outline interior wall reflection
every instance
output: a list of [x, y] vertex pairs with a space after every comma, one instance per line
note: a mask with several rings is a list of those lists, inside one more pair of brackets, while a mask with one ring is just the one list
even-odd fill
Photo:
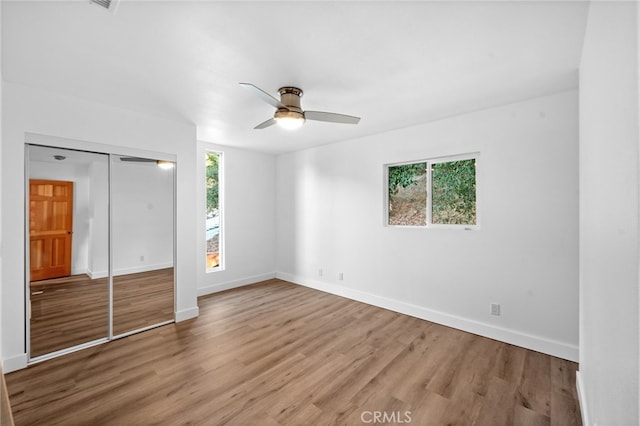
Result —
[[113, 256], [113, 334], [118, 335], [173, 319], [174, 311], [174, 271], [173, 267], [174, 209], [173, 184], [174, 180], [172, 163], [140, 158], [113, 155], [111, 164], [112, 176], [111, 184], [112, 202], [111, 208]]

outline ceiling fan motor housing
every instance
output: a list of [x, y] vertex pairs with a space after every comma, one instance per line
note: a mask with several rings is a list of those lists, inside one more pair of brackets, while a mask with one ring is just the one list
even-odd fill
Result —
[[281, 87], [278, 91], [280, 95], [282, 104], [286, 106], [286, 108], [278, 108], [273, 118], [280, 119], [282, 118], [287, 119], [300, 119], [304, 120], [304, 113], [300, 105], [300, 99], [304, 92], [300, 89], [295, 87]]

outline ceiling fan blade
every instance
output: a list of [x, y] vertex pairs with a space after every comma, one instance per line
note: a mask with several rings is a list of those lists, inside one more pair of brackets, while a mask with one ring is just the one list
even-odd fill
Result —
[[322, 121], [327, 122], [347, 124], [358, 124], [360, 120], [360, 117], [351, 116], [347, 115], [334, 113], [317, 111], [304, 111], [305, 118], [308, 120]]
[[144, 158], [136, 157], [120, 157], [120, 160], [124, 162], [157, 162], [157, 160], [153, 159]]
[[261, 123], [254, 127], [254, 129], [263, 129], [273, 125], [276, 124], [276, 120], [273, 118], [271, 118]]
[[250, 90], [257, 96], [269, 104], [277, 108], [283, 108], [287, 109], [287, 107], [274, 97], [268, 93], [254, 85], [250, 83], [238, 83], [246, 88]]

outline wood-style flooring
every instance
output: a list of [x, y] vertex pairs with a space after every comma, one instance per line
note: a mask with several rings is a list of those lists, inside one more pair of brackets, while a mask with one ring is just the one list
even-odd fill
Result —
[[0, 389], [0, 425], [5, 426], [13, 426], [14, 424], [10, 404], [9, 397], [4, 377], [1, 366], [0, 367], [0, 374], [1, 378]]
[[[30, 328], [31, 356], [35, 357], [95, 340], [108, 337], [108, 278], [92, 279], [86, 275], [76, 275], [68, 277], [32, 282], [30, 286], [31, 294], [31, 313]], [[173, 319], [174, 305], [174, 277], [173, 268], [157, 270], [114, 277], [113, 331], [116, 335]]]
[[278, 280], [270, 281], [199, 298], [200, 316], [193, 320], [172, 324], [31, 366], [6, 375], [16, 425], [55, 424], [166, 425], [350, 425], [371, 424], [375, 416], [392, 424], [439, 425], [577, 425], [581, 423], [575, 389], [575, 363]]

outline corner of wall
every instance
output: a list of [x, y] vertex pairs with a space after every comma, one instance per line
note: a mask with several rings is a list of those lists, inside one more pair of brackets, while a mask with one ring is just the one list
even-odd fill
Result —
[[176, 323], [184, 321], [191, 319], [196, 318], [199, 316], [199, 307], [195, 306], [197, 307], [187, 308], [189, 309], [180, 310], [175, 312], [175, 321]]
[[[0, 365], [3, 361], [2, 338], [2, 265], [2, 227], [0, 226]], [[2, 133], [2, 124], [3, 120], [2, 113], [3, 112], [2, 107], [3, 102], [2, 95], [3, 94], [2, 89], [2, 60], [1, 47], [0, 50], [0, 163], [1, 165], [3, 140]], [[2, 6], [2, 2], [0, 2], [0, 47], [1, 45], [1, 38]], [[0, 225], [2, 212], [1, 204], [1, 196], [0, 199]], [[0, 173], [0, 188], [2, 179]]]
[[28, 357], [26, 353], [4, 359], [2, 363], [2, 366], [4, 373], [8, 373], [22, 369], [26, 368], [28, 364]]
[[576, 371], [576, 385], [577, 393], [582, 420], [583, 425], [589, 426], [590, 425], [587, 406], [587, 401], [583, 385], [582, 378], [580, 371]]
[[[579, 72], [580, 120], [580, 262], [579, 350], [580, 364], [576, 384], [584, 424], [640, 424], [640, 335], [639, 294], [640, 270], [638, 202], [640, 196], [640, 89], [638, 82], [640, 75], [640, 33], [640, 9], [636, 2], [590, 2]], [[620, 204], [614, 226], [604, 224], [610, 213], [608, 206]], [[600, 170], [612, 170], [611, 174], [601, 175]], [[616, 306], [613, 313], [607, 307]]]
[[256, 275], [240, 279], [213, 284], [198, 288], [198, 297], [203, 296], [247, 285], [253, 284], [275, 278], [276, 272], [266, 273], [267, 274]]
[[[640, 6], [636, 5], [636, 48], [640, 48]], [[637, 84], [636, 104], [638, 117], [637, 119], [638, 135], [640, 135], [640, 84]], [[640, 425], [640, 379], [636, 390], [638, 397], [638, 417], [637, 421]], [[640, 53], [636, 57], [636, 66], [638, 81], [640, 81]], [[640, 290], [638, 293], [638, 305], [640, 308]], [[638, 339], [638, 353], [640, 354], [640, 339]], [[640, 373], [640, 356], [638, 358], [638, 370]], [[640, 192], [640, 176], [639, 174], [638, 191]], [[639, 230], [640, 228], [640, 214], [638, 218], [639, 222]], [[638, 319], [640, 329], [640, 315]], [[638, 159], [640, 165], [640, 156]], [[640, 267], [640, 261], [639, 263], [639, 269]], [[640, 200], [640, 193], [639, 197]], [[640, 281], [639, 286], [640, 288]]]

